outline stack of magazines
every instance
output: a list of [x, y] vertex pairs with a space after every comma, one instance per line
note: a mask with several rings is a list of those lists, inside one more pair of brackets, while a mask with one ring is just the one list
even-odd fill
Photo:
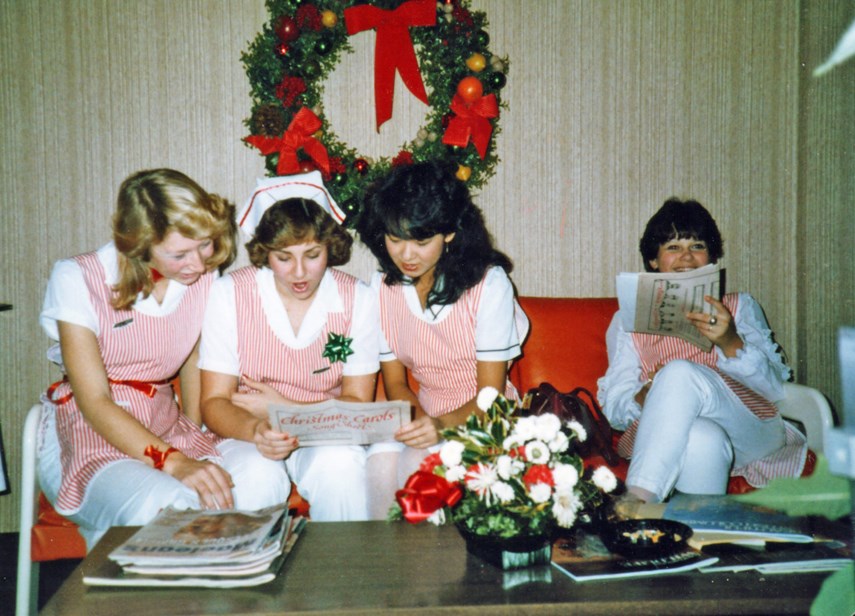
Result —
[[84, 577], [84, 583], [99, 586], [131, 586], [236, 587], [260, 585], [273, 580], [304, 527], [306, 518], [289, 517], [287, 503], [255, 511], [203, 511], [166, 509], [110, 554], [103, 566]]

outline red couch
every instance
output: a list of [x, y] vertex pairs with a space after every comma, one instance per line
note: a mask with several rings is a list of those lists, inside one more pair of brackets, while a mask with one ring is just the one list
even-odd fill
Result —
[[[531, 322], [531, 330], [523, 349], [523, 356], [512, 365], [509, 377], [521, 393], [544, 382], [548, 382], [561, 391], [568, 391], [581, 385], [596, 395], [598, 378], [604, 374], [608, 366], [605, 333], [618, 306], [616, 298], [549, 298], [521, 297], [519, 301]], [[75, 527], [52, 511], [49, 504], [44, 500], [37, 530], [33, 532], [33, 560], [47, 560], [84, 555], [82, 541]], [[731, 479], [729, 492], [743, 492], [751, 489], [742, 479]], [[303, 513], [308, 513], [308, 504], [294, 491], [291, 504]], [[625, 477], [627, 464], [623, 462], [614, 470], [619, 477]], [[603, 464], [602, 460], [592, 459], [587, 463], [596, 465]], [[378, 382], [378, 395], [383, 396], [382, 384]], [[813, 464], [804, 473], [809, 474]], [[69, 554], [69, 545], [73, 554]]]

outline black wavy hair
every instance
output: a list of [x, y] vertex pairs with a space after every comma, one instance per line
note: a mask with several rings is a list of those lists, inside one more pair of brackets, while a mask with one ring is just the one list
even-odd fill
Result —
[[668, 199], [654, 215], [649, 219], [639, 245], [645, 268], [648, 272], [655, 271], [649, 263], [658, 257], [659, 247], [666, 242], [676, 239], [696, 239], [706, 242], [711, 263], [716, 263], [723, 255], [723, 241], [716, 223], [712, 216], [699, 202], [692, 200], [683, 201], [673, 197]]
[[508, 272], [512, 270], [512, 262], [505, 254], [494, 248], [492, 238], [486, 228], [482, 213], [474, 204], [464, 183], [456, 178], [450, 167], [437, 162], [426, 162], [396, 167], [368, 190], [356, 228], [361, 240], [378, 259], [380, 269], [385, 275], [385, 283], [391, 285], [409, 282], [393, 262], [386, 249], [385, 236], [390, 235], [403, 239], [419, 240], [454, 233], [454, 238], [449, 242], [435, 269], [435, 281], [427, 299], [427, 305], [446, 305], [455, 302], [465, 291], [478, 283], [491, 266], [498, 265]]

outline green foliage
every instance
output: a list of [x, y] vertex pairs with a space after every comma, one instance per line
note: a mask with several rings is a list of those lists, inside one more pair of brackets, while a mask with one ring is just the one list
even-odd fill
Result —
[[827, 459], [823, 455], [818, 455], [816, 467], [812, 476], [800, 478], [781, 478], [771, 481], [765, 488], [744, 495], [734, 496], [737, 500], [782, 511], [792, 516], [821, 515], [831, 519], [837, 519], [850, 513], [851, 509], [850, 480], [833, 475], [829, 472]]

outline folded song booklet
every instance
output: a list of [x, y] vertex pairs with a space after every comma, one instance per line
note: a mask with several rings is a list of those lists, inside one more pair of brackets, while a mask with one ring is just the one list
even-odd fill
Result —
[[401, 401], [386, 401], [363, 403], [333, 400], [305, 405], [269, 405], [270, 424], [274, 429], [298, 437], [301, 446], [338, 445], [367, 445], [379, 442], [394, 440], [394, 434], [401, 427], [410, 422], [411, 410], [409, 402]]
[[712, 315], [712, 306], [703, 300], [708, 295], [721, 299], [723, 272], [719, 264], [710, 264], [691, 271], [675, 273], [620, 273], [616, 278], [616, 287], [623, 327], [626, 331], [679, 337], [707, 351], [713, 347], [711, 341], [702, 335], [685, 316], [687, 312], [701, 312]]

